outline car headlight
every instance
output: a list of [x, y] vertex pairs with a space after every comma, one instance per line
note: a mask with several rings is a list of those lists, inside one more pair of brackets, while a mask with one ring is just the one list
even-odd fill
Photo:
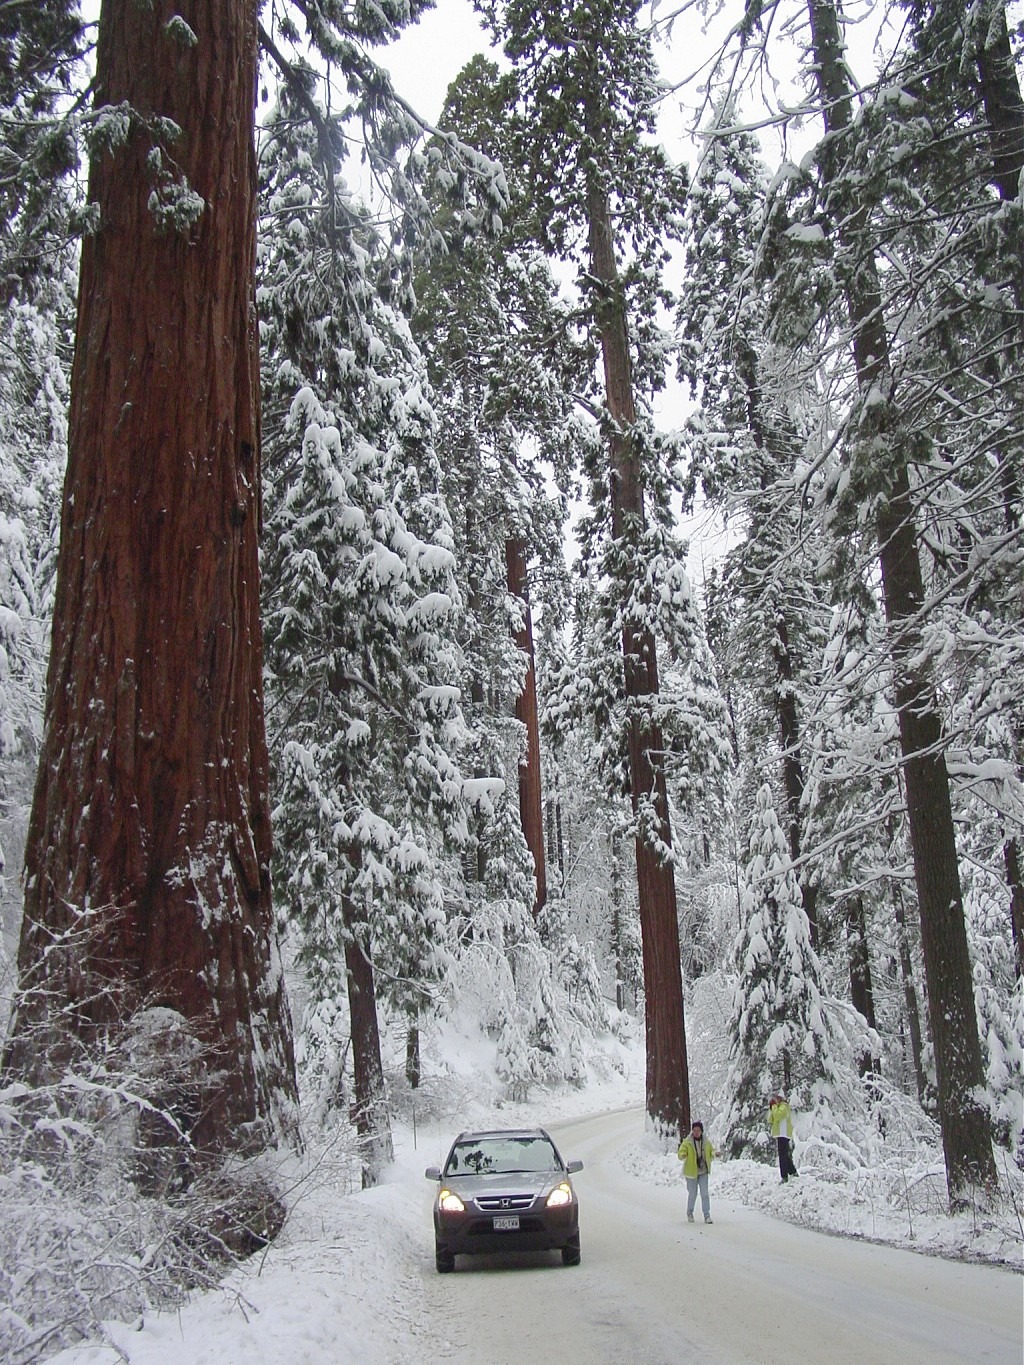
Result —
[[546, 1201], [547, 1207], [555, 1207], [569, 1205], [572, 1201], [572, 1191], [571, 1187], [568, 1183], [564, 1182], [560, 1184], [551, 1192]]
[[439, 1194], [438, 1199], [439, 1208], [443, 1211], [448, 1212], [463, 1212], [465, 1209], [465, 1205], [459, 1196], [453, 1192], [447, 1189], [442, 1189]]

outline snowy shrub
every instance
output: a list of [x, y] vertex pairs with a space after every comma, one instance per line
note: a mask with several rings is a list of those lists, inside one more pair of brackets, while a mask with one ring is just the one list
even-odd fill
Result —
[[343, 984], [338, 995], [312, 1000], [307, 1007], [296, 1041], [296, 1062], [301, 1091], [308, 1110], [317, 1127], [325, 1126], [333, 1110], [347, 1111], [349, 1092], [345, 1071], [351, 1047], [349, 1014]]
[[185, 1118], [197, 1097], [196, 1078], [206, 1060], [182, 1018], [167, 1009], [147, 1009], [134, 1015], [120, 1032], [89, 1049], [82, 1048], [54, 1084], [34, 1087], [15, 1080], [0, 1090], [0, 1196], [5, 1214], [0, 1224], [0, 1358], [13, 1363], [35, 1361], [65, 1345], [101, 1335], [104, 1318], [132, 1319], [148, 1308], [174, 1306], [193, 1287], [215, 1285], [233, 1262], [271, 1241], [283, 1224], [284, 1208], [275, 1190], [276, 1180], [265, 1163], [199, 1157], [188, 1138]]
[[1024, 982], [1015, 976], [1015, 947], [1007, 933], [1008, 917], [1003, 888], [975, 872], [969, 883], [967, 902], [975, 997], [983, 1059], [985, 1064], [987, 1097], [995, 1140], [1019, 1159], [1024, 1142]]

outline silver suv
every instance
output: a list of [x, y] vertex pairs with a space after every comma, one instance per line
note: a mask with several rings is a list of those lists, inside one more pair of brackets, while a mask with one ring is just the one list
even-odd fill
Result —
[[436, 1269], [442, 1273], [452, 1271], [458, 1254], [560, 1250], [564, 1265], [578, 1265], [581, 1259], [578, 1200], [569, 1177], [583, 1167], [582, 1160], [564, 1162], [548, 1133], [540, 1128], [459, 1133], [442, 1169], [428, 1166], [425, 1177], [440, 1183], [433, 1210]]

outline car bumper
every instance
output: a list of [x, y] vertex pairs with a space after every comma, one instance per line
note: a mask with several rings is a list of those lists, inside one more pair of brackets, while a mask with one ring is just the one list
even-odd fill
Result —
[[574, 1206], [566, 1209], [545, 1210], [543, 1217], [527, 1213], [520, 1215], [520, 1229], [511, 1231], [494, 1231], [493, 1217], [469, 1213], [455, 1216], [441, 1217], [435, 1214], [434, 1223], [437, 1248], [450, 1254], [498, 1254], [509, 1252], [555, 1250], [578, 1244], [579, 1238], [578, 1208]]

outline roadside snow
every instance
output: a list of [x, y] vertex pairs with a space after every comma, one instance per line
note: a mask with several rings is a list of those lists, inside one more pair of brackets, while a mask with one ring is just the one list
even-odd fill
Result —
[[[711, 1179], [714, 1193], [807, 1228], [939, 1256], [1022, 1269], [1022, 1229], [1011, 1208], [997, 1214], [972, 1209], [955, 1217], [939, 1211], [945, 1199], [945, 1171], [941, 1165], [906, 1172], [903, 1202], [897, 1204], [885, 1196], [883, 1176], [867, 1170], [832, 1172], [804, 1166], [798, 1179], [782, 1185], [776, 1168], [747, 1159], [715, 1160]], [[674, 1154], [665, 1154], [650, 1135], [622, 1152], [620, 1160], [624, 1170], [652, 1184], [671, 1185], [680, 1183], [679, 1164]]]

